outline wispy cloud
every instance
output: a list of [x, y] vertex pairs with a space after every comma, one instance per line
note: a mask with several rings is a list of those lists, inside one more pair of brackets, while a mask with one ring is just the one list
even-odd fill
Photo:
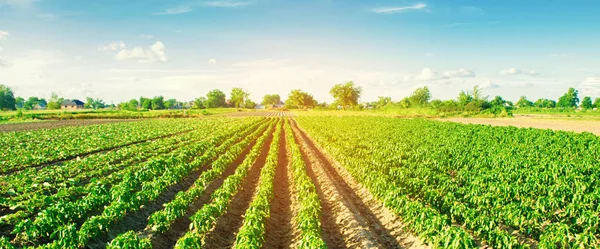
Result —
[[0, 0], [0, 7], [5, 6], [15, 7], [24, 8], [29, 7], [34, 3], [40, 1], [38, 0]]
[[522, 70], [515, 68], [508, 68], [500, 71], [500, 74], [505, 75], [519, 75], [524, 74], [522, 75], [536, 76], [540, 74], [537, 71], [533, 70]]
[[213, 7], [222, 7], [229, 8], [246, 6], [252, 4], [252, 1], [235, 1], [223, 0], [219, 0], [217, 1], [212, 1], [204, 2], [205, 7], [206, 6]]
[[419, 3], [409, 6], [404, 6], [386, 7], [374, 8], [370, 10], [375, 13], [387, 14], [400, 13], [412, 10], [426, 10], [427, 5], [423, 3]]
[[0, 40], [6, 40], [9, 35], [10, 37], [10, 33], [7, 31], [0, 30]]
[[187, 13], [193, 11], [193, 9], [189, 6], [181, 6], [179, 7], [171, 8], [164, 10], [166, 11], [155, 13], [152, 14], [154, 15], [175, 15]]
[[115, 51], [120, 50], [126, 48], [126, 44], [122, 41], [118, 42], [112, 42], [109, 44], [98, 47], [98, 50], [103, 51]]
[[164, 62], [168, 61], [166, 53], [166, 46], [162, 42], [158, 41], [148, 49], [140, 47], [135, 47], [131, 49], [122, 49], [115, 57], [116, 60], [135, 60], [138, 62], [143, 63], [160, 62]]

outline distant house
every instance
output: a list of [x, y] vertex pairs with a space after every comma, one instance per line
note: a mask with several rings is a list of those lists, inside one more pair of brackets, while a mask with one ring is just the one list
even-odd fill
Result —
[[47, 109], [46, 104], [42, 103], [37, 103], [39, 104], [35, 104], [32, 108], [34, 110], [45, 110]]
[[255, 109], [265, 109], [265, 106], [263, 105], [257, 105], [256, 104]]
[[82, 109], [84, 108], [84, 102], [83, 102], [79, 100], [76, 99], [72, 100], [67, 100], [63, 101], [61, 105], [61, 109], [65, 110], [69, 110]]

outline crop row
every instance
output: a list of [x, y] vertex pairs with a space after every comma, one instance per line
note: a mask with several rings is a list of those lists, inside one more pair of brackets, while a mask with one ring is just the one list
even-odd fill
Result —
[[[13, 231], [21, 241], [35, 242], [41, 237], [54, 239], [68, 237], [74, 233], [63, 232], [73, 230], [72, 222], [82, 219], [89, 211], [107, 204], [112, 203], [105, 208], [103, 213], [85, 221], [81, 230], [93, 230], [97, 228], [106, 229], [111, 220], [117, 219], [126, 213], [128, 209], [133, 208], [133, 203], [143, 199], [148, 200], [163, 191], [157, 191], [172, 184], [205, 161], [214, 156], [214, 147], [221, 144], [222, 148], [227, 143], [235, 140], [240, 135], [248, 134], [253, 127], [246, 128], [240, 134], [240, 130], [256, 120], [217, 130], [214, 135], [183, 149], [178, 150], [143, 163], [120, 175], [121, 179], [117, 185], [108, 184], [103, 182], [104, 178], [90, 185], [90, 193], [75, 202], [60, 202], [41, 212], [33, 221], [28, 219], [18, 224]], [[203, 152], [204, 156], [199, 159], [194, 160], [198, 152]], [[223, 140], [235, 134], [239, 135], [224, 142]], [[86, 232], [81, 232], [81, 238], [87, 238]], [[71, 241], [71, 243], [80, 241]]]
[[281, 137], [282, 125], [277, 125], [271, 145], [268, 152], [265, 164], [261, 170], [258, 185], [253, 199], [244, 215], [243, 225], [237, 233], [234, 248], [262, 248], [264, 241], [266, 231], [265, 224], [271, 213], [270, 206], [273, 195], [275, 171], [278, 164], [279, 141]]
[[[598, 229], [598, 188], [593, 178], [598, 174], [593, 163], [599, 156], [592, 152], [600, 148], [600, 141], [596, 136], [543, 130], [453, 124], [420, 120], [404, 120], [381, 118], [361, 118], [361, 122], [356, 122], [356, 118], [316, 120], [309, 118], [299, 118], [300, 123], [358, 179], [389, 206], [413, 204], [424, 206], [420, 213], [397, 212], [407, 220], [427, 210], [439, 215], [436, 219], [440, 225], [459, 224], [472, 231], [479, 238], [494, 247], [508, 248], [538, 246], [542, 248], [573, 247], [594, 247], [598, 245], [597, 233]], [[421, 233], [419, 228], [412, 228], [426, 239], [440, 241], [438, 232], [448, 230], [437, 226], [424, 225], [431, 228], [432, 233]], [[369, 176], [374, 174], [386, 178], [387, 184]], [[460, 241], [471, 241], [465, 235]], [[333, 131], [328, 125], [340, 128]], [[516, 235], [511, 230], [515, 230], [522, 235]], [[462, 229], [451, 225], [451, 229]]]
[[[86, 153], [108, 149], [115, 147], [194, 129], [201, 121], [159, 120], [150, 120], [148, 121], [117, 123], [79, 127], [68, 127], [46, 130], [41, 130], [18, 132], [0, 133], [0, 147], [4, 149], [0, 151], [0, 174], [24, 169], [33, 165], [39, 165], [69, 158]], [[150, 126], [153, 129], [145, 129]]]
[[321, 237], [321, 225], [320, 221], [321, 211], [321, 204], [314, 184], [308, 175], [306, 169], [306, 165], [302, 157], [301, 151], [291, 128], [290, 121], [287, 119], [285, 126], [286, 137], [288, 142], [287, 146], [291, 156], [291, 165], [293, 184], [296, 195], [298, 206], [298, 210], [294, 218], [294, 222], [297, 228], [300, 232], [297, 248], [305, 248], [309, 249], [316, 248], [326, 248], [325, 243]]

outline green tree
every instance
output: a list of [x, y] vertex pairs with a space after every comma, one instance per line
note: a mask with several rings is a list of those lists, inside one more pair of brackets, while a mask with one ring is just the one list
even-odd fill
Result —
[[595, 98], [593, 105], [594, 108], [600, 108], [600, 98]]
[[422, 107], [427, 105], [431, 97], [431, 94], [427, 86], [420, 88], [418, 88], [410, 95], [408, 99], [410, 103], [410, 106], [418, 107]]
[[24, 98], [20, 97], [16, 97], [15, 100], [15, 107], [18, 109], [22, 109], [24, 108], [25, 100]]
[[548, 99], [545, 99], [541, 98], [543, 99], [538, 99], [534, 104], [535, 107], [542, 108], [555, 108], [556, 106], [556, 101]]
[[56, 110], [61, 108], [61, 105], [64, 100], [64, 98], [59, 96], [58, 93], [52, 91], [51, 96], [47, 104], [47, 109], [52, 110]]
[[177, 100], [175, 99], [170, 99], [164, 102], [164, 104], [165, 108], [170, 109], [176, 106], [177, 106]]
[[336, 104], [340, 105], [344, 109], [352, 107], [358, 104], [358, 100], [362, 92], [362, 88], [355, 86], [351, 80], [347, 82], [342, 84], [338, 84], [334, 85], [332, 89], [331, 88], [330, 93], [336, 100]]
[[387, 97], [379, 96], [378, 99], [378, 101], [374, 102], [373, 105], [376, 108], [382, 108], [392, 103], [391, 97]]
[[0, 85], [0, 110], [15, 110], [16, 100], [13, 93], [12, 89], [7, 86], [4, 85]]
[[265, 106], [270, 105], [275, 105], [281, 103], [281, 100], [280, 95], [276, 94], [268, 94], [264, 96], [262, 101], [261, 104]]
[[140, 97], [140, 105], [143, 110], [149, 110], [152, 106], [152, 99], [144, 97]]
[[138, 107], [139, 103], [138, 100], [134, 99], [131, 99], [128, 103], [128, 110], [132, 111], [136, 111]]
[[211, 91], [207, 94], [206, 107], [209, 108], [225, 107], [226, 105], [226, 98], [225, 94], [221, 91], [217, 89]]
[[564, 95], [560, 97], [557, 103], [557, 107], [568, 108], [570, 108], [577, 107], [579, 102], [578, 94], [578, 90], [577, 90], [573, 88], [569, 88], [568, 92], [564, 94]]
[[587, 96], [585, 96], [582, 101], [581, 104], [581, 108], [588, 110], [586, 109], [592, 109], [593, 107], [593, 105], [591, 97]]
[[313, 97], [313, 96], [309, 94], [298, 89], [294, 89], [296, 90], [292, 90], [288, 96], [288, 98], [285, 103], [286, 108], [292, 109], [297, 108], [310, 108], [315, 107], [317, 103]]
[[155, 96], [152, 100], [151, 104], [152, 110], [160, 110], [165, 109], [164, 98], [163, 96]]
[[100, 109], [105, 107], [106, 105], [103, 100], [102, 100], [98, 98], [94, 99], [90, 97], [87, 97], [84, 106], [84, 108], [89, 109]]
[[202, 109], [206, 108], [206, 101], [207, 101], [205, 97], [199, 97], [194, 100], [193, 108], [196, 109]]
[[249, 93], [245, 91], [241, 88], [233, 88], [231, 92], [230, 97], [231, 103], [234, 107], [239, 108], [243, 107], [246, 99], [249, 97]]
[[244, 103], [244, 108], [250, 109], [254, 109], [257, 105], [258, 104], [253, 101], [249, 99], [246, 99]]
[[526, 107], [530, 107], [534, 106], [534, 104], [533, 102], [528, 100], [525, 96], [521, 96], [519, 100], [517, 101], [516, 106], [520, 108]]

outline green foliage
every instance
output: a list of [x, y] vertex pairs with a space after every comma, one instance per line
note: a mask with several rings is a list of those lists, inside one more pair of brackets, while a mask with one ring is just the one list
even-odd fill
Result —
[[292, 109], [299, 108], [303, 109], [306, 108], [310, 108], [315, 107], [317, 103], [314, 99], [312, 95], [309, 94], [298, 89], [294, 89], [296, 90], [292, 90], [288, 96], [288, 98], [285, 103], [286, 108]]
[[226, 107], [226, 98], [225, 94], [221, 91], [217, 89], [211, 91], [207, 94], [205, 106], [207, 108], [209, 108]]
[[586, 96], [585, 96], [582, 101], [581, 104], [581, 108], [586, 109], [584, 110], [591, 109], [593, 108], [593, 104], [591, 98], [592, 97]]
[[59, 96], [58, 93], [52, 91], [51, 96], [47, 104], [47, 109], [50, 110], [56, 110], [61, 109], [61, 105], [64, 100], [65, 100], [64, 98]]
[[335, 99], [336, 104], [342, 107], [342, 109], [345, 109], [353, 107], [358, 104], [358, 100], [362, 92], [362, 88], [355, 85], [351, 80], [347, 82], [342, 84], [338, 84], [334, 85], [330, 91], [330, 93]]
[[569, 88], [568, 92], [564, 94], [564, 95], [560, 97], [556, 105], [556, 107], [568, 108], [572, 108], [577, 107], [577, 106], [579, 102], [578, 94], [578, 90], [577, 90], [573, 88]]
[[533, 102], [528, 100], [525, 96], [521, 96], [518, 101], [517, 100], [516, 106], [520, 108], [533, 107], [534, 105], [534, 103]]
[[98, 109], [105, 108], [106, 106], [103, 100], [101, 100], [98, 98], [94, 99], [90, 97], [87, 97], [84, 106], [84, 108], [91, 109]]
[[12, 89], [7, 86], [3, 85], [0, 85], [0, 110], [15, 110], [16, 108], [16, 100], [13, 93]]
[[244, 108], [249, 109], [253, 109], [258, 105], [255, 102], [249, 99], [246, 99], [244, 103]]
[[194, 100], [194, 103], [193, 108], [198, 109], [202, 109], [207, 108], [207, 99], [204, 97], [199, 97]]
[[281, 99], [279, 94], [268, 94], [264, 96], [262, 101], [261, 104], [265, 106], [270, 105], [274, 105], [279, 104], [281, 103]]
[[245, 103], [245, 100], [249, 97], [249, 93], [241, 88], [233, 88], [231, 92], [230, 97], [231, 103], [234, 107], [239, 108], [243, 107]]
[[165, 109], [164, 97], [162, 96], [156, 96], [152, 99], [151, 104], [151, 109], [154, 110], [160, 110]]
[[408, 101], [409, 101], [411, 107], [422, 107], [427, 105], [431, 97], [431, 94], [428, 87], [426, 85], [425, 87], [419, 88], [418, 88], [408, 97]]
[[128, 231], [128, 232], [121, 234], [115, 238], [107, 245], [106, 249], [152, 249], [152, 244], [149, 238], [140, 239], [134, 231]]

